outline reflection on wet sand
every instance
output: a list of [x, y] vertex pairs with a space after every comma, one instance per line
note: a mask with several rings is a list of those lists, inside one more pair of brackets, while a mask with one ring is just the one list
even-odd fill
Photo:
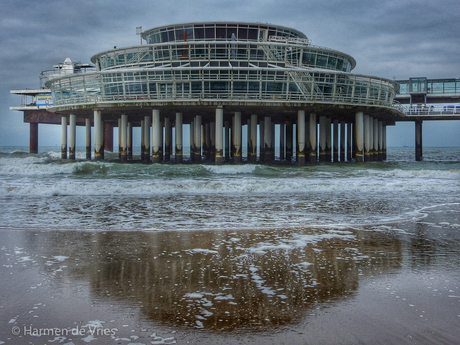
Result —
[[[88, 280], [93, 294], [99, 299], [139, 307], [141, 312], [147, 319], [171, 326], [185, 326], [215, 330], [247, 329], [252, 332], [269, 327], [297, 323], [306, 315], [313, 312], [319, 303], [337, 301], [354, 295], [358, 288], [360, 276], [370, 273], [376, 275], [397, 269], [401, 266], [402, 258], [401, 242], [382, 233], [347, 230], [326, 230], [322, 229], [290, 230], [277, 230], [244, 231], [118, 232], [96, 233], [66, 231], [49, 233], [45, 236], [36, 236], [37, 232], [27, 231], [29, 250], [37, 250], [42, 258], [49, 257], [59, 247], [60, 255], [67, 257], [65, 270], [53, 278], [55, 282], [73, 280]], [[42, 260], [43, 268], [47, 270], [46, 259]]]

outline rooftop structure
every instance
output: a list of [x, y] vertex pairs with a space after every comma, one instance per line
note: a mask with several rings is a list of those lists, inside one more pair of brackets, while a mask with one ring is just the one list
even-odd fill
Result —
[[94, 55], [91, 60], [96, 70], [82, 72], [82, 68], [90, 68], [88, 64], [72, 65], [70, 59], [57, 66], [59, 73], [45, 74], [43, 86], [52, 95], [46, 109], [73, 124], [78, 123], [73, 117], [87, 120], [94, 125], [95, 140], [94, 155], [97, 160], [103, 157], [103, 128], [109, 124], [119, 127], [121, 133], [120, 146], [122, 160], [129, 159], [129, 139], [132, 126], [142, 126], [143, 160], [151, 159], [155, 162], [167, 159], [171, 153], [171, 134], [174, 127], [176, 162], [182, 159], [182, 126], [189, 123], [193, 161], [200, 162], [204, 159], [220, 164], [223, 160], [242, 161], [242, 136], [248, 144], [246, 159], [250, 162], [261, 161], [274, 161], [275, 131], [280, 142], [280, 160], [291, 160], [294, 156], [300, 165], [308, 161], [331, 161], [384, 159], [385, 127], [404, 115], [393, 101], [400, 85], [388, 79], [350, 73], [356, 65], [354, 58], [347, 54], [331, 49], [313, 45], [306, 35], [295, 29], [272, 24], [237, 22], [206, 22], [169, 25], [153, 28], [139, 33], [147, 44], [109, 50]]

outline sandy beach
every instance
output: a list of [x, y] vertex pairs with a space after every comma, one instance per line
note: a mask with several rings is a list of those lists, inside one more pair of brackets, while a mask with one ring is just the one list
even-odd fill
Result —
[[418, 220], [358, 229], [274, 229], [270, 230], [150, 232], [127, 231], [95, 232], [4, 229], [0, 230], [1, 250], [1, 323], [0, 344], [40, 344], [51, 343], [78, 344], [323, 344], [459, 344], [460, 326], [460, 204], [450, 204], [425, 210], [425, 217]]

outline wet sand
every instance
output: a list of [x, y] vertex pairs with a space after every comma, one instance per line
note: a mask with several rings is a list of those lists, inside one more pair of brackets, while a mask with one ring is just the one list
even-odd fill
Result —
[[451, 204], [424, 210], [426, 217], [396, 224], [382, 224], [364, 228], [262, 229], [235, 231], [187, 231], [153, 232], [119, 231], [104, 232], [26, 229], [0, 229], [0, 297], [0, 344], [284, 344], [460, 344], [460, 204]]

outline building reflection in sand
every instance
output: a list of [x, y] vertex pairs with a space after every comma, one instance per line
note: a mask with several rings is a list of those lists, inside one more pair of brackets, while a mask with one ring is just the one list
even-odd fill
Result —
[[[70, 280], [89, 281], [93, 298], [134, 308], [139, 308], [141, 317], [170, 326], [185, 326], [215, 330], [254, 330], [299, 322], [306, 315], [314, 313], [319, 304], [332, 302], [352, 297], [356, 292], [361, 279], [400, 268], [402, 259], [401, 242], [377, 232], [317, 229], [229, 231], [133, 232], [102, 232], [96, 233], [72, 231], [53, 232], [44, 237], [36, 237], [33, 232], [28, 232], [31, 245], [39, 246], [42, 253], [60, 246], [62, 255], [68, 256], [66, 270], [53, 278], [58, 288], [60, 278], [64, 286]], [[32, 243], [41, 239], [48, 243]]]

